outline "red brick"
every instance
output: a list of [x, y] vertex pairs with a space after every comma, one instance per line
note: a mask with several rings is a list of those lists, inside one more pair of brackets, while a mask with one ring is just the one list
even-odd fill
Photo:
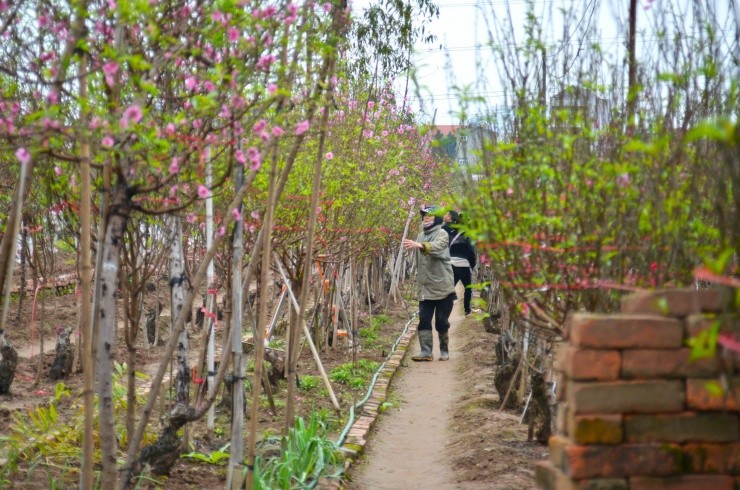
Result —
[[569, 436], [568, 425], [568, 421], [571, 417], [567, 402], [560, 402], [558, 405], [556, 415], [556, 433], [560, 435]]
[[626, 441], [631, 442], [733, 442], [740, 439], [740, 419], [737, 414], [684, 412], [684, 413], [665, 415], [624, 415], [624, 431]]
[[699, 314], [689, 316], [686, 320], [686, 337], [694, 337], [702, 332], [710, 329], [716, 321], [720, 321], [719, 331], [722, 333], [738, 333], [740, 330], [740, 324], [735, 320], [728, 318], [721, 318], [715, 315], [706, 315]]
[[576, 380], [616, 380], [619, 376], [621, 361], [620, 351], [612, 350], [578, 349], [570, 346], [566, 346], [558, 350], [554, 366], [555, 369], [562, 372], [571, 379]]
[[740, 442], [734, 442], [725, 444], [717, 443], [690, 443], [682, 445], [680, 449], [680, 458], [686, 473], [707, 473], [740, 475]]
[[546, 490], [628, 490], [629, 487], [627, 479], [602, 479], [572, 480], [566, 476], [563, 472], [548, 462], [538, 462], [535, 467], [535, 477], [538, 488]]
[[629, 479], [629, 488], [632, 490], [695, 490], [699, 489], [716, 490], [734, 490], [734, 477], [727, 475], [682, 475], [679, 476], [659, 478], [647, 477], [634, 477]]
[[647, 315], [601, 315], [580, 313], [572, 315], [569, 319], [566, 328], [571, 345], [583, 348], [608, 349], [677, 349], [683, 347], [684, 333], [684, 326], [679, 320]]
[[732, 384], [734, 389], [730, 391], [724, 396], [718, 396], [711, 393], [707, 388], [708, 383], [719, 383], [718, 379], [686, 379], [686, 403], [689, 408], [699, 410], [726, 410], [736, 412], [740, 412], [740, 377], [734, 377]]
[[685, 392], [683, 381], [663, 380], [645, 381], [584, 382], [566, 381], [566, 400], [575, 415], [607, 413], [655, 413], [680, 412], [684, 410]]
[[641, 313], [656, 314], [682, 318], [694, 314], [705, 312], [721, 312], [729, 306], [731, 297], [727, 289], [712, 289], [698, 290], [688, 288], [679, 289], [639, 292], [623, 297], [621, 301], [621, 312], [628, 314]]
[[624, 417], [620, 414], [600, 414], [596, 415], [572, 415], [567, 418], [567, 432], [574, 443], [579, 444], [620, 444], [623, 440], [624, 432], [622, 423]]
[[640, 378], [644, 379], [665, 378], [708, 377], [717, 375], [719, 371], [719, 361], [715, 358], [706, 358], [690, 361], [691, 348], [682, 348], [675, 350], [625, 350], [622, 354], [622, 377], [627, 379]]
[[[576, 480], [596, 478], [620, 478], [632, 476], [667, 476], [681, 473], [680, 460], [675, 457], [675, 450], [679, 447], [671, 444], [626, 444], [611, 446], [581, 445], [568, 444], [562, 448], [562, 464], [559, 466], [568, 477]], [[558, 467], [554, 459], [553, 464]]]
[[547, 462], [538, 462], [535, 467], [535, 479], [538, 488], [546, 490], [575, 490], [575, 483], [551, 463], [546, 461]]

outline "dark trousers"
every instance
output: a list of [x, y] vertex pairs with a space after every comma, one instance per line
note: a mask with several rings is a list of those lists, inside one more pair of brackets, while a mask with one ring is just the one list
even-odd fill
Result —
[[472, 281], [471, 270], [469, 267], [457, 267], [453, 266], [454, 281], [455, 287], [460, 280], [465, 287], [464, 294], [464, 310], [466, 314], [471, 312], [471, 306], [472, 290], [470, 287]]
[[425, 300], [419, 302], [419, 321], [418, 330], [432, 330], [432, 318], [434, 317], [435, 321], [434, 325], [437, 332], [442, 333], [446, 332], [450, 329], [449, 317], [452, 311], [454, 302], [456, 298], [455, 293], [451, 293], [448, 297], [440, 300]]

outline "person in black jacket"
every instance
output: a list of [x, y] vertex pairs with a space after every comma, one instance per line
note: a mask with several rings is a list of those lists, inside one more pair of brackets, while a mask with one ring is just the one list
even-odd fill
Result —
[[457, 285], [458, 281], [462, 282], [465, 288], [464, 295], [464, 307], [465, 315], [469, 315], [472, 311], [471, 306], [472, 290], [471, 286], [472, 278], [472, 271], [475, 267], [477, 263], [477, 257], [475, 249], [469, 238], [459, 229], [461, 222], [461, 216], [457, 211], [451, 210], [444, 216], [444, 228], [447, 232], [449, 236], [449, 245], [454, 277], [454, 284]]

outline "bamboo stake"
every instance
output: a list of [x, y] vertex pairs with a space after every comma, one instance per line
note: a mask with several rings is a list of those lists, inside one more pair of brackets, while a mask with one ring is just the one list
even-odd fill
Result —
[[396, 294], [398, 294], [398, 298], [402, 300], [400, 292], [397, 285], [397, 277], [400, 271], [401, 260], [403, 256], [403, 241], [406, 239], [414, 209], [412, 204], [409, 208], [409, 213], [405, 225], [397, 256], [393, 267], [390, 290], [386, 303], [386, 309], [388, 306], [391, 296], [393, 296], [395, 301]]
[[[314, 344], [307, 327], [303, 318], [298, 318], [303, 330], [305, 336], [311, 350], [324, 384], [328, 391], [332, 402], [336, 410], [340, 410], [340, 407], [325, 371], [319, 355]], [[299, 305], [287, 281], [285, 272], [277, 257], [275, 257], [275, 264], [276, 262], [280, 274], [287, 286], [288, 293], [294, 308], [297, 312], [301, 311]]]

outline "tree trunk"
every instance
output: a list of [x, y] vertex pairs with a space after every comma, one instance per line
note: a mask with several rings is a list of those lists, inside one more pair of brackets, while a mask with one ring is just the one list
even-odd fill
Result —
[[[80, 306], [79, 327], [82, 337], [82, 347], [81, 354], [83, 375], [84, 423], [82, 466], [80, 489], [88, 489], [93, 487], [94, 481], [93, 467], [94, 405], [94, 364], [92, 352], [91, 287], [92, 264], [91, 259], [91, 185], [90, 162], [90, 148], [87, 136], [84, 132], [81, 137], [80, 154], [81, 161], [80, 172], [81, 180], [80, 197]], [[80, 60], [80, 100], [85, 101], [87, 97], [87, 82], [86, 78], [87, 62], [87, 55], [83, 53]], [[83, 110], [81, 117], [81, 127], [87, 127], [87, 111]]]
[[117, 468], [117, 443], [115, 429], [115, 418], [112, 389], [113, 363], [116, 329], [118, 276], [124, 231], [131, 213], [131, 197], [125, 183], [119, 182], [114, 186], [111, 206], [102, 251], [102, 266], [98, 274], [100, 278], [100, 296], [97, 314], [99, 322], [97, 364], [99, 408], [99, 430], [102, 454], [101, 459], [102, 468], [101, 488], [113, 488], [116, 482]]
[[[232, 425], [229, 468], [227, 474], [227, 487], [236, 490], [242, 487], [243, 482], [242, 475], [243, 449], [244, 439], [243, 435], [244, 413], [244, 385], [243, 380], [245, 375], [243, 359], [242, 334], [242, 299], [241, 278], [243, 254], [243, 224], [241, 220], [237, 220], [234, 225], [232, 266], [232, 286], [231, 345], [233, 360], [232, 395]], [[237, 190], [241, 187], [243, 179], [243, 167], [237, 163], [235, 170], [235, 182]], [[242, 207], [241, 203], [232, 213], [241, 216]], [[213, 379], [209, 371], [209, 380]]]

